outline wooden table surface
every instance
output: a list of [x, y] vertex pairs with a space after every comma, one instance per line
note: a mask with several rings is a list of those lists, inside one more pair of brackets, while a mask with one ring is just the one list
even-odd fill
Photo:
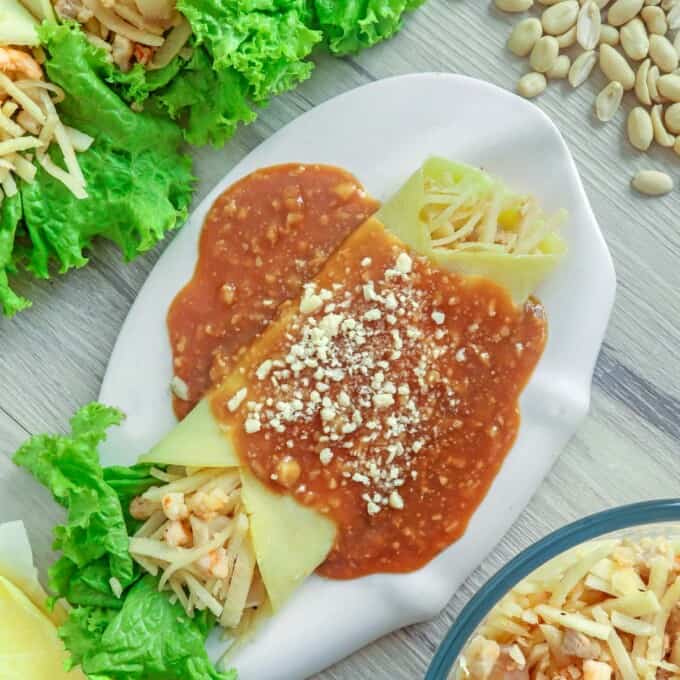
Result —
[[[624, 110], [607, 126], [595, 122], [592, 102], [605, 81], [598, 72], [582, 87], [574, 91], [565, 83], [555, 84], [535, 102], [556, 122], [572, 152], [615, 261], [619, 282], [616, 305], [594, 378], [591, 412], [515, 526], [464, 585], [438, 619], [387, 636], [317, 676], [321, 680], [358, 678], [421, 679], [435, 650], [463, 605], [484, 581], [514, 555], [540, 537], [571, 520], [600, 509], [639, 500], [677, 495], [680, 490], [680, 328], [680, 206], [677, 191], [661, 199], [644, 199], [629, 190], [629, 179], [641, 167], [664, 169], [677, 177], [678, 158], [668, 151], [637, 154], [624, 141]], [[34, 300], [34, 307], [11, 321], [0, 319], [0, 521], [21, 518], [26, 522], [42, 572], [52, 559], [50, 530], [60, 514], [46, 492], [9, 462], [11, 453], [30, 433], [62, 431], [75, 408], [96, 398], [111, 350], [127, 311], [166, 242], [153, 252], [125, 267], [113, 247], [98, 245], [91, 256], [91, 266], [47, 282], [18, 281], [17, 289]], [[274, 131], [303, 112], [337, 94], [373, 80], [408, 72], [449, 71], [485, 79], [511, 90], [528, 66], [504, 49], [507, 34], [516, 17], [496, 13], [489, 0], [431, 0], [409, 19], [400, 36], [353, 59], [339, 60], [321, 55], [313, 78], [296, 91], [276, 99], [254, 125], [241, 130], [226, 149], [197, 151], [198, 202], [229, 168]]]

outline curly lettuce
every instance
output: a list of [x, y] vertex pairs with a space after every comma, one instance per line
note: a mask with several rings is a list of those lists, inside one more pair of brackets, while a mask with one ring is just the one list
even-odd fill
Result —
[[116, 68], [111, 67], [106, 79], [126, 102], [135, 104], [138, 109], [151, 94], [163, 88], [172, 82], [185, 66], [186, 60], [178, 56], [163, 68], [155, 70], [148, 70], [143, 64], [135, 63], [129, 71], [124, 72]]
[[247, 85], [242, 75], [232, 69], [215, 70], [206, 49], [200, 47], [194, 49], [192, 57], [168, 86], [157, 93], [152, 101], [169, 115], [172, 119], [180, 122], [187, 142], [199, 146], [210, 144], [218, 148], [224, 145], [234, 134], [240, 124], [248, 124], [255, 120], [256, 114], [249, 104], [247, 93]]
[[[88, 198], [79, 200], [60, 182], [40, 168], [33, 183], [20, 182], [18, 194], [0, 205], [0, 303], [4, 314], [10, 316], [30, 304], [9, 288], [7, 275], [23, 268], [39, 278], [49, 278], [53, 264], [60, 273], [88, 264], [87, 252], [96, 238], [108, 238], [119, 246], [126, 261], [153, 247], [167, 233], [185, 220], [191, 200], [194, 180], [189, 157], [181, 153], [182, 131], [168, 116], [134, 112], [108, 85], [114, 71], [101, 50], [92, 46], [76, 24], [43, 24], [39, 31], [48, 56], [45, 65], [50, 80], [64, 89], [66, 96], [58, 108], [64, 122], [94, 137], [93, 146], [77, 156], [87, 183]], [[62, 162], [57, 148], [51, 150], [55, 162]]]
[[30, 306], [31, 302], [17, 294], [10, 288], [8, 275], [16, 271], [16, 265], [13, 257], [17, 231], [22, 215], [21, 196], [17, 194], [4, 200], [0, 206], [0, 307], [4, 315], [11, 317], [18, 312]]
[[[71, 421], [71, 434], [66, 436], [37, 435], [31, 438], [15, 453], [14, 462], [29, 471], [38, 481], [49, 489], [57, 502], [68, 509], [67, 522], [55, 528], [54, 549], [64, 553], [51, 572], [51, 588], [63, 596], [62, 587], [78, 570], [105, 558], [109, 576], [116, 578], [124, 587], [132, 582], [134, 574], [133, 562], [128, 551], [129, 540], [120, 501], [113, 488], [106, 483], [98, 459], [97, 446], [104, 439], [106, 428], [120, 423], [123, 417], [119, 411], [95, 403], [78, 412]], [[53, 576], [54, 572], [60, 575], [58, 583]], [[63, 577], [68, 572], [69, 579]]]
[[110, 66], [106, 79], [124, 100], [147, 112], [166, 115], [181, 126], [186, 141], [197, 146], [209, 144], [220, 148], [231, 138], [241, 124], [249, 124], [257, 118], [256, 107], [265, 104], [270, 98], [293, 88], [311, 75], [314, 65], [307, 57], [321, 40], [321, 33], [314, 27], [315, 19], [307, 0], [179, 0], [178, 6], [192, 25], [191, 56], [177, 57], [160, 71], [148, 71], [138, 64], [125, 74]]
[[237, 680], [236, 671], [218, 672], [208, 659], [205, 649], [205, 640], [212, 625], [209, 614], [202, 612], [190, 620], [179, 603], [172, 603], [165, 593], [159, 592], [154, 577], [146, 576], [137, 581], [126, 594], [120, 610], [91, 607], [80, 607], [72, 611], [67, 622], [60, 628], [59, 633], [71, 655], [71, 668], [79, 664], [90, 680]]
[[313, 0], [315, 12], [327, 46], [332, 53], [338, 55], [354, 54], [392, 37], [402, 28], [404, 13], [417, 9], [426, 0]]
[[32, 244], [24, 266], [38, 278], [48, 278], [50, 262], [57, 263], [61, 273], [88, 263], [86, 251], [99, 236], [116, 242], [127, 261], [148, 250], [185, 219], [191, 196], [189, 188], [192, 181], [189, 161], [183, 156], [150, 149], [134, 154], [115, 149], [105, 143], [96, 143], [78, 158], [87, 182], [88, 198], [79, 200], [62, 184], [41, 170], [32, 184], [21, 187], [25, 226]]
[[256, 102], [266, 102], [270, 97], [291, 89], [311, 75], [314, 64], [306, 59], [322, 38], [321, 32], [311, 27], [313, 17], [305, 0], [178, 0], [177, 7], [185, 15], [192, 27], [196, 44], [205, 46], [211, 56], [216, 72], [232, 69], [243, 78], [248, 88], [248, 95]]
[[55, 528], [55, 549], [62, 551], [62, 556], [49, 570], [51, 590], [71, 604], [69, 616], [58, 632], [69, 653], [69, 669], [79, 665], [91, 680], [236, 680], [235, 672], [219, 673], [209, 661], [205, 648], [205, 640], [215, 621], [204, 611], [190, 620], [180, 603], [172, 603], [167, 594], [159, 591], [157, 580], [151, 576], [144, 576], [128, 554], [129, 532], [135, 523], [127, 512], [130, 500], [157, 482], [147, 466], [101, 468], [97, 448], [103, 439], [107, 428], [120, 422], [123, 416], [118, 410], [94, 403], [80, 410], [71, 421], [71, 432], [63, 436], [37, 435], [28, 440], [14, 455], [15, 463], [26, 469], [53, 494], [55, 500], [67, 509], [66, 523]]

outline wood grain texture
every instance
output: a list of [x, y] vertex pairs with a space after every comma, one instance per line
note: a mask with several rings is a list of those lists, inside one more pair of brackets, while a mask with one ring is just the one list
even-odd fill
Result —
[[[678, 157], [658, 149], [646, 155], [633, 152], [622, 133], [626, 114], [622, 108], [613, 122], [602, 126], [593, 116], [594, 97], [605, 81], [596, 74], [577, 91], [563, 83], [553, 84], [536, 103], [554, 120], [570, 147], [613, 256], [619, 279], [616, 306], [596, 371], [590, 415], [512, 530], [461, 588], [443, 613], [433, 621], [389, 635], [318, 675], [316, 680], [343, 680], [359, 678], [421, 679], [434, 651], [463, 605], [488, 577], [531, 542], [569, 521], [600, 509], [637, 500], [679, 495], [680, 469], [676, 462], [680, 439], [680, 205], [677, 191], [662, 199], [648, 200], [629, 191], [629, 179], [637, 169], [654, 166], [677, 176]], [[166, 242], [130, 266], [123, 266], [114, 248], [99, 244], [91, 255], [92, 266], [49, 282], [20, 281], [17, 287], [34, 301], [34, 307], [11, 322], [0, 319], [0, 520], [25, 519], [42, 568], [50, 561], [50, 527], [59, 516], [47, 494], [10, 464], [9, 455], [28, 433], [63, 430], [72, 411], [96, 397], [109, 355], [127, 310]], [[195, 154], [200, 181], [196, 202], [240, 159], [262, 140], [301, 113], [339, 93], [372, 80], [407, 72], [446, 71], [482, 78], [512, 90], [527, 64], [511, 56], [504, 46], [510, 27], [518, 18], [497, 13], [488, 0], [431, 0], [408, 20], [405, 30], [395, 39], [353, 59], [338, 60], [319, 55], [315, 76], [296, 91], [274, 100], [253, 126], [242, 130], [225, 150], [200, 150]]]

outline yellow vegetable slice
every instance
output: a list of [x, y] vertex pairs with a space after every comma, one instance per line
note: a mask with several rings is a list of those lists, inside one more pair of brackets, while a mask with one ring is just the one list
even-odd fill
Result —
[[147, 453], [140, 457], [140, 462], [196, 467], [238, 467], [240, 462], [235, 448], [227, 430], [222, 430], [212, 414], [209, 398], [205, 398], [162, 440]]
[[[303, 506], [289, 496], [275, 493], [262, 484], [246, 467], [240, 467], [243, 503], [250, 520], [250, 535], [258, 566], [273, 609], [278, 610], [298, 586], [321, 564], [332, 547], [336, 532], [334, 523], [314, 510]], [[221, 429], [214, 417], [207, 397], [164, 439], [148, 453], [140, 458], [140, 462], [193, 467], [236, 467], [240, 465], [237, 452], [227, 428]]]
[[336, 528], [333, 522], [312, 509], [302, 506], [289, 496], [275, 493], [267, 488], [244, 467], [242, 471], [243, 500], [250, 518], [251, 535], [259, 569], [274, 611], [278, 610], [296, 589], [325, 559], [335, 540]]
[[516, 303], [522, 303], [553, 270], [566, 251], [566, 244], [554, 229], [563, 215], [558, 214], [550, 218], [539, 209], [534, 199], [514, 194], [500, 182], [481, 170], [439, 158], [430, 158], [375, 215], [391, 231], [418, 252], [427, 255], [441, 268], [466, 275], [488, 278], [508, 289]]
[[62, 607], [58, 605], [50, 612], [46, 606], [48, 595], [39, 583], [37, 570], [34, 565], [33, 556], [27, 533], [22, 521], [14, 521], [0, 524], [0, 577], [7, 579], [22, 591], [44, 615], [49, 617], [58, 625], [64, 622], [66, 618], [66, 614]]
[[407, 181], [396, 194], [383, 204], [375, 217], [383, 223], [388, 230], [419, 253], [425, 255], [430, 255], [432, 251], [431, 238], [426, 223], [419, 217], [424, 201], [424, 183], [423, 168], [419, 168]]
[[22, 4], [40, 21], [45, 20], [54, 23], [56, 22], [55, 14], [50, 0], [22, 0]]
[[8, 579], [0, 576], [0, 651], [0, 674], [3, 680], [84, 680], [85, 676], [78, 670], [67, 672], [63, 670], [66, 653], [53, 622], [16, 586]]
[[511, 294], [514, 302], [518, 304], [526, 300], [557, 266], [561, 255], [557, 253], [546, 255], [513, 255], [490, 253], [477, 253], [444, 251], [440, 249], [434, 251], [432, 257], [437, 264], [444, 269], [465, 275], [482, 277], [490, 279], [507, 289]]
[[36, 46], [40, 44], [36, 29], [37, 27], [37, 21], [25, 7], [16, 0], [0, 0], [0, 46], [11, 45]]

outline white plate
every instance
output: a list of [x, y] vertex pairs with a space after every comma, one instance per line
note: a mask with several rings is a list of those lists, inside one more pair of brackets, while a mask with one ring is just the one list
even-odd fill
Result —
[[[100, 399], [123, 409], [129, 415], [123, 426], [112, 431], [103, 451], [105, 464], [130, 464], [175, 425], [168, 389], [172, 371], [165, 321], [166, 310], [176, 293], [192, 275], [197, 255], [197, 243], [204, 217], [218, 195], [234, 181], [260, 167], [285, 162], [317, 162], [334, 164], [352, 170], [372, 195], [384, 200], [431, 154], [437, 154], [481, 166], [520, 191], [534, 193], [548, 211], [567, 208], [570, 216], [564, 230], [570, 254], [538, 293], [548, 312], [549, 338], [546, 349], [521, 400], [522, 422], [517, 441], [487, 496], [475, 514], [464, 537], [420, 571], [405, 575], [377, 575], [352, 581], [332, 581], [313, 576], [259, 636], [234, 659], [242, 680], [295, 680], [309, 676], [391, 630], [433, 617], [444, 607], [460, 584], [501, 538], [532, 495], [562, 449], [588, 411], [592, 373], [614, 300], [615, 276], [612, 262], [566, 145], [552, 122], [532, 104], [490, 84], [450, 74], [421, 74], [383, 80], [346, 93], [305, 114], [265, 141], [218, 183], [160, 259], [139, 294], [122, 328], [104, 379]], [[211, 654], [218, 653], [219, 643], [210, 643]]]

